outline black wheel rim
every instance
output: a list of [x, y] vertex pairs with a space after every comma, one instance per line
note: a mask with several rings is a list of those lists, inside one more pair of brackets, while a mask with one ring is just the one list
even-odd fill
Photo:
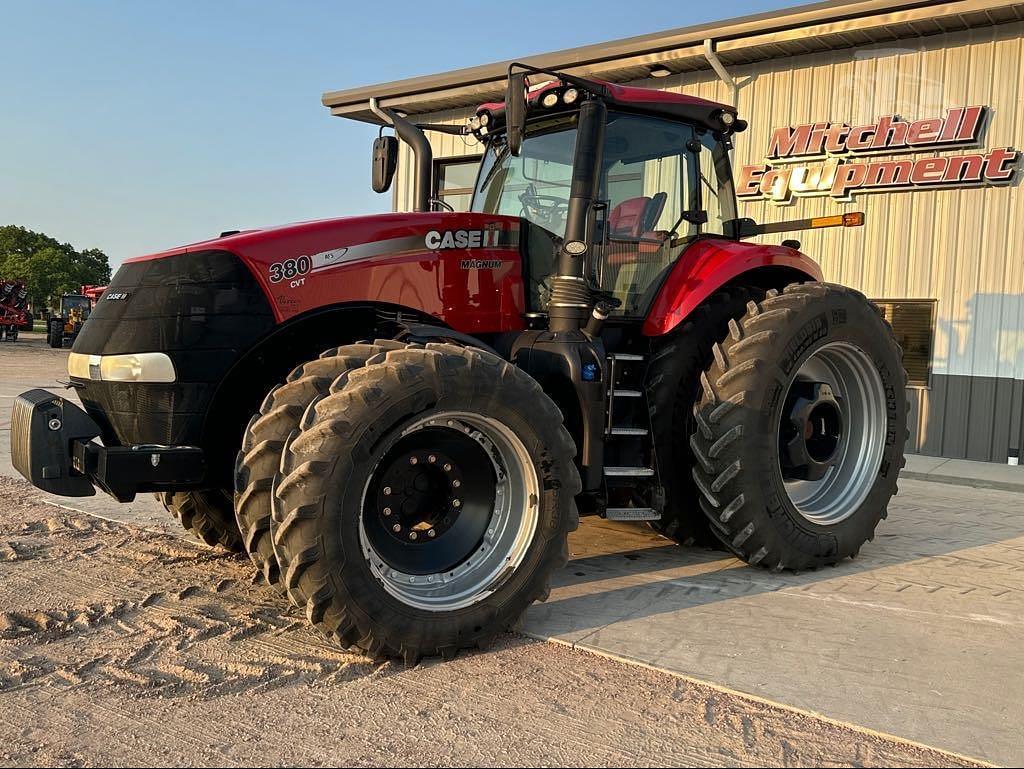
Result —
[[526, 445], [508, 425], [481, 414], [443, 410], [418, 418], [387, 442], [365, 485], [360, 517], [360, 539], [371, 573], [393, 597], [410, 606], [429, 611], [452, 611], [477, 603], [498, 589], [523, 562], [537, 531], [540, 495], [538, 475]]
[[443, 572], [462, 562], [477, 549], [487, 529], [496, 496], [496, 479], [492, 462], [483, 447], [464, 432], [438, 427], [429, 427], [401, 437], [389, 450], [376, 467], [367, 490], [363, 512], [366, 533], [380, 558], [390, 567], [409, 574], [422, 575]]

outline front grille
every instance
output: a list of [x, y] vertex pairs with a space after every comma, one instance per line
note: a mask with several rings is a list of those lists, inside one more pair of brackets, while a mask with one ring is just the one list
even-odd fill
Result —
[[106, 445], [156, 444], [161, 445], [199, 445], [201, 438], [201, 431], [206, 405], [210, 402], [216, 383], [145, 384], [108, 382], [77, 383], [78, 394], [86, 411], [101, 427], [103, 440]]
[[175, 255], [122, 265], [76, 340], [73, 350], [78, 353], [104, 355], [160, 351], [170, 355], [178, 380], [171, 384], [152, 384], [74, 381], [87, 414], [100, 426], [106, 445], [158, 444], [165, 445], [202, 445], [202, 426], [217, 386], [240, 357], [273, 329], [275, 322], [269, 303], [250, 270], [236, 255], [226, 251], [213, 250]]

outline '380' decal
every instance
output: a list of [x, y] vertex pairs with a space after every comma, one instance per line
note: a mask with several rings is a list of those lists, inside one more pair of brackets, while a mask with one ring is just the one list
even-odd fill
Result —
[[283, 280], [289, 280], [306, 274], [312, 269], [311, 257], [303, 255], [295, 259], [289, 259], [279, 262], [271, 264], [269, 268], [269, 278], [272, 283], [277, 283]]

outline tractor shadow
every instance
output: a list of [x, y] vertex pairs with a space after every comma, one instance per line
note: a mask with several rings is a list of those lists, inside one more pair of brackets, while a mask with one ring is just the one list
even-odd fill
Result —
[[[640, 638], [647, 632], [637, 620], [668, 620], [681, 636], [687, 634], [687, 616], [699, 617], [712, 604], [726, 604], [715, 611], [728, 611], [728, 602], [734, 602], [737, 615], [750, 614], [750, 626], [758, 624], [749, 602], [774, 593], [802, 593], [824, 598], [843, 592], [842, 600], [904, 604], [911, 598], [901, 594], [910, 587], [914, 605], [928, 611], [929, 602], [939, 600], [935, 612], [948, 611], [950, 596], [975, 590], [972, 601], [983, 594], [995, 596], [1008, 591], [1024, 606], [1024, 541], [1024, 516], [1020, 516], [1021, 494], [902, 480], [900, 495], [891, 502], [889, 519], [880, 524], [874, 541], [864, 545], [858, 558], [813, 572], [777, 574], [749, 567], [725, 552], [672, 543], [642, 524], [618, 523], [587, 517], [570, 540], [571, 559], [566, 568], [554, 576], [552, 595], [546, 603], [532, 606], [522, 627], [530, 634], [578, 642], [609, 626], [627, 627]], [[989, 547], [1001, 543], [994, 557]]]

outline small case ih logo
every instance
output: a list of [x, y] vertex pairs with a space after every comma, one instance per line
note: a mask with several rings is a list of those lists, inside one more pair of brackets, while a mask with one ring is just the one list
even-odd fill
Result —
[[[795, 197], [828, 195], [839, 200], [851, 200], [855, 193], [988, 184], [1004, 184], [1012, 181], [1018, 153], [1010, 147], [997, 147], [986, 152], [892, 160], [861, 160], [864, 155], [921, 152], [978, 144], [987, 109], [983, 105], [948, 109], [945, 116], [907, 122], [896, 115], [881, 116], [875, 123], [853, 126], [843, 123], [822, 122], [774, 129], [771, 137], [765, 163], [743, 166], [737, 186], [737, 196], [742, 199], [767, 199], [780, 204], [791, 203]], [[806, 164], [807, 159], [822, 159], [819, 163]]]

